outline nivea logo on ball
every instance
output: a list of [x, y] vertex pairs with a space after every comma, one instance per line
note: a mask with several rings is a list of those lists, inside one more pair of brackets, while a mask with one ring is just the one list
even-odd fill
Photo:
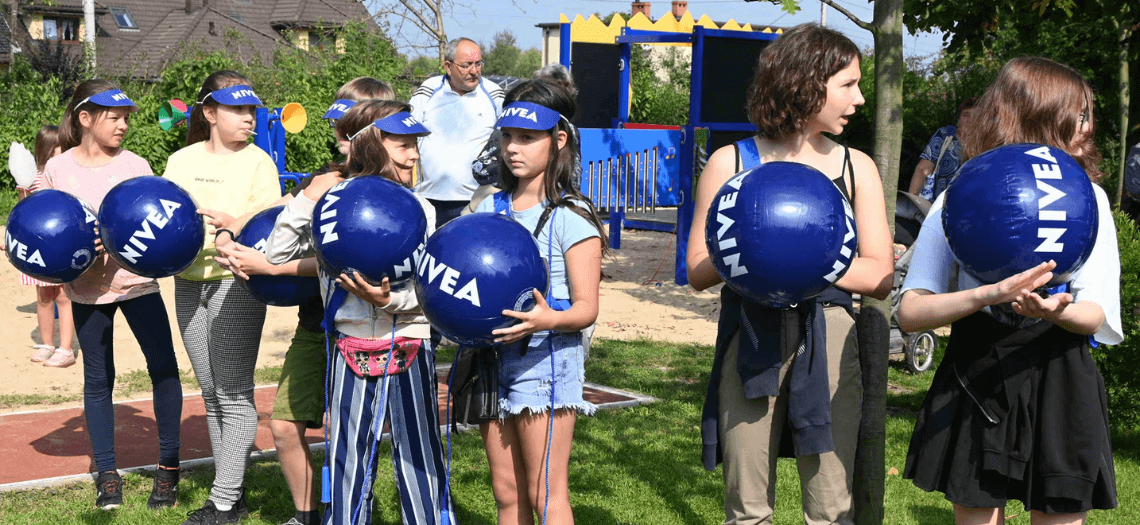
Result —
[[415, 279], [415, 292], [425, 316], [432, 325], [449, 339], [467, 345], [492, 345], [494, 340], [493, 330], [517, 323], [516, 319], [501, 315], [504, 310], [526, 311], [534, 306], [533, 289], [544, 293], [548, 286], [548, 273], [537, 243], [531, 232], [517, 222], [505, 216], [488, 213], [474, 213], [457, 218], [443, 226], [429, 238], [423, 250], [417, 253], [417, 271]]
[[1015, 144], [999, 147], [983, 153], [963, 164], [957, 176], [946, 190], [942, 213], [942, 222], [947, 241], [955, 257], [966, 272], [982, 283], [995, 283], [1051, 259], [1057, 263], [1050, 286], [1060, 284], [1081, 267], [1090, 255], [1098, 233], [1099, 212], [1094, 187], [1079, 163], [1061, 149], [1037, 144]]
[[358, 272], [374, 283], [378, 283], [386, 276], [392, 284], [414, 277], [419, 261], [413, 256], [426, 240], [427, 222], [424, 208], [410, 190], [394, 182], [375, 175], [352, 177], [335, 185], [319, 200], [313, 214], [313, 234], [318, 260], [332, 276], [350, 272]]
[[[1055, 157], [1049, 153], [1049, 148], [1043, 146], [1024, 152], [1027, 155], [1044, 160], [1049, 164], [1035, 163], [1031, 164], [1033, 174], [1036, 179], [1036, 187], [1045, 193], [1038, 199], [1038, 220], [1043, 221], [1052, 221], [1064, 224], [1067, 212], [1063, 209], [1046, 209], [1052, 204], [1058, 204], [1053, 208], [1060, 208], [1064, 203], [1056, 202], [1067, 196], [1064, 192], [1049, 184], [1046, 180], [1051, 179], [1057, 180], [1062, 178], [1059, 165]], [[1034, 250], [1038, 252], [1064, 252], [1064, 244], [1058, 241], [1067, 229], [1063, 227], [1050, 227], [1038, 226], [1038, 237], [1045, 240]]]
[[205, 225], [203, 218], [196, 213], [197, 206], [189, 193], [172, 181], [156, 176], [145, 176], [124, 180], [110, 189], [101, 203], [98, 215], [100, 235], [107, 253], [129, 271], [145, 277], [160, 278], [178, 274], [193, 264], [204, 245]]
[[[421, 252], [422, 256], [418, 263], [418, 276], [419, 280], [429, 286], [434, 286], [445, 293], [461, 300], [466, 301], [477, 307], [481, 306], [478, 287], [477, 278], [464, 279], [461, 273], [445, 264], [437, 261], [433, 255]], [[463, 282], [462, 286], [457, 286]]]
[[25, 274], [50, 283], [65, 283], [76, 279], [93, 264], [95, 251], [95, 217], [87, 205], [70, 194], [55, 189], [45, 189], [34, 193], [17, 204], [10, 213], [4, 239], [7, 250], [6, 255], [15, 268]]
[[817, 170], [803, 164], [787, 162], [769, 162], [735, 175], [722, 186], [714, 198], [706, 225], [706, 243], [716, 271], [730, 288], [748, 299], [768, 307], [782, 308], [816, 296], [840, 278], [846, 272], [856, 251], [856, 230], [852, 209], [833, 182]]
[[156, 210], [151, 212], [140, 222], [140, 226], [129, 238], [129, 244], [124, 246], [122, 250], [118, 252], [120, 256], [132, 263], [137, 263], [139, 259], [148, 248], [145, 240], [156, 240], [154, 228], [161, 229], [165, 228], [177, 209], [181, 208], [183, 204], [164, 199], [158, 199], [163, 211]]

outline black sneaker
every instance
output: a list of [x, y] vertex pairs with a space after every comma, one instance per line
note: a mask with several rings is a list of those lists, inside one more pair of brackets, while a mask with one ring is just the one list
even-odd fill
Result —
[[249, 512], [246, 497], [246, 489], [242, 486], [239, 498], [235, 503], [233, 509], [239, 517], [245, 517], [249, 515]]
[[99, 474], [96, 481], [97, 491], [96, 507], [103, 510], [111, 510], [117, 508], [123, 504], [122, 489], [122, 480], [117, 471], [107, 471]]
[[236, 506], [228, 511], [219, 511], [212, 500], [207, 500], [202, 507], [188, 514], [187, 519], [181, 525], [212, 525], [231, 524], [238, 523], [241, 519]]
[[147, 504], [151, 510], [160, 510], [164, 508], [173, 507], [177, 505], [177, 490], [180, 474], [180, 469], [166, 469], [159, 467], [155, 470], [153, 488]]

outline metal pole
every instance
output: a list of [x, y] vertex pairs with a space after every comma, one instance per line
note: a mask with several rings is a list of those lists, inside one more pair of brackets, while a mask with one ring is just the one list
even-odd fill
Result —
[[92, 71], [94, 71], [96, 66], [96, 55], [95, 42], [96, 32], [94, 6], [94, 0], [83, 0], [85, 28], [85, 46], [89, 55], [89, 64]]

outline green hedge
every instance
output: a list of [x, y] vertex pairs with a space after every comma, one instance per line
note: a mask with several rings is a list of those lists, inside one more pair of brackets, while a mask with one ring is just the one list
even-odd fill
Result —
[[1118, 236], [1121, 269], [1120, 292], [1121, 320], [1125, 339], [1122, 344], [1114, 346], [1102, 345], [1091, 352], [1105, 380], [1111, 422], [1115, 428], [1135, 428], [1140, 422], [1140, 364], [1136, 360], [1140, 355], [1140, 323], [1134, 311], [1140, 303], [1140, 229], [1135, 222], [1126, 215], [1118, 211], [1114, 215]]
[[[165, 133], [158, 127], [157, 112], [162, 103], [172, 98], [192, 102], [205, 77], [218, 69], [234, 69], [248, 76], [267, 105], [280, 107], [289, 102], [298, 102], [306, 108], [310, 123], [301, 133], [287, 136], [287, 170], [302, 172], [312, 171], [332, 161], [336, 143], [330, 129], [320, 119], [341, 84], [360, 76], [371, 76], [389, 82], [405, 101], [414, 88], [406, 72], [407, 62], [386, 37], [366, 31], [363, 26], [351, 25], [338, 32], [337, 39], [345, 44], [343, 54], [328, 50], [310, 52], [297, 49], [279, 49], [270, 64], [253, 61], [242, 62], [235, 50], [247, 45], [239, 34], [227, 35], [228, 50], [204, 51], [192, 44], [162, 70], [155, 81], [116, 79], [139, 107], [123, 145], [127, 149], [145, 158], [157, 174], [164, 173], [167, 157], [185, 144], [185, 125]], [[11, 193], [15, 185], [8, 168], [8, 145], [13, 141], [21, 142], [32, 150], [35, 135], [43, 124], [59, 124], [67, 101], [59, 99], [64, 86], [54, 77], [45, 82], [22, 55], [17, 55], [12, 71], [0, 73], [0, 92], [5, 93], [0, 109], [0, 192]]]

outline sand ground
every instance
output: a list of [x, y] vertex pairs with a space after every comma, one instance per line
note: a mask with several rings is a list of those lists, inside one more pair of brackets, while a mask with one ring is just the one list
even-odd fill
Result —
[[[678, 286], [673, 282], [676, 244], [669, 233], [628, 231], [622, 233], [622, 248], [604, 261], [599, 314], [595, 338], [627, 340], [645, 338], [666, 342], [711, 344], [715, 341], [716, 321], [719, 312], [719, 286], [698, 293], [688, 286]], [[82, 392], [82, 365], [78, 364], [66, 369], [48, 368], [29, 360], [33, 344], [40, 341], [35, 312], [35, 292], [33, 287], [20, 284], [20, 276], [4, 256], [0, 260], [0, 394], [77, 395]], [[283, 359], [297, 322], [296, 307], [269, 307], [261, 341], [258, 367], [278, 365]], [[145, 368], [145, 360], [122, 315], [116, 318], [114, 343], [116, 368], [119, 373]], [[186, 371], [191, 368], [175, 322], [173, 277], [159, 280], [171, 324], [179, 366]], [[0, 414], [29, 408], [14, 406], [0, 409]]]

